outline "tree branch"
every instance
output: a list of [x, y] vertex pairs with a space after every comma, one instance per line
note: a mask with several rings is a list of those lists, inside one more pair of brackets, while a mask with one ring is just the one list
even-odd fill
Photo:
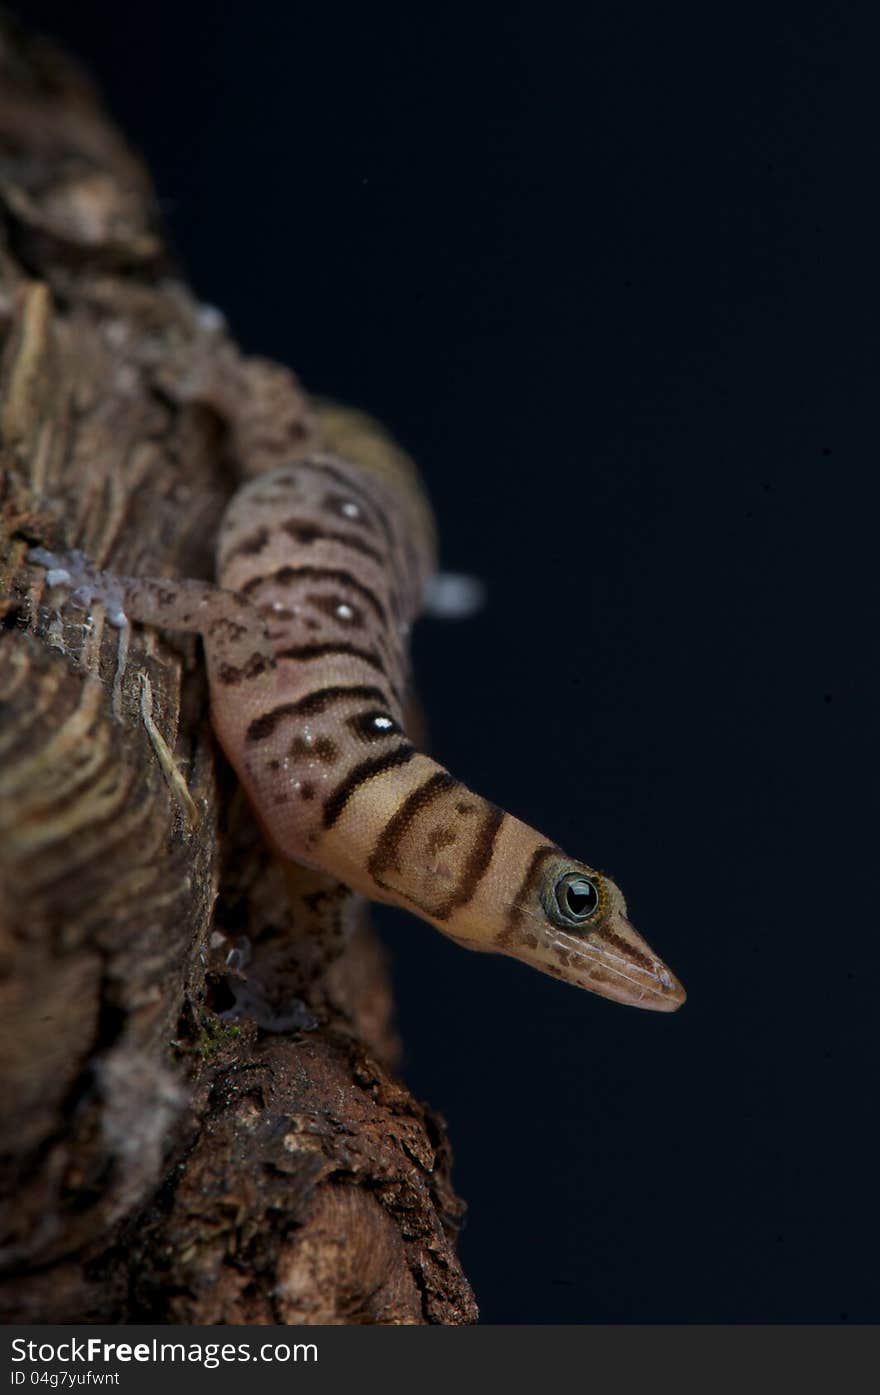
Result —
[[237, 478], [272, 465], [316, 435], [315, 417], [293, 374], [275, 364], [241, 358], [216, 311], [195, 302], [166, 256], [149, 179], [105, 117], [86, 79], [70, 60], [4, 23], [0, 28], [0, 337], [0, 1049], [4, 1066], [0, 1312], [5, 1321], [322, 1322], [458, 1323], [474, 1321], [477, 1310], [453, 1248], [463, 1208], [453, 1192], [444, 1126], [391, 1075], [396, 1050], [385, 959], [368, 925], [311, 997], [318, 1030], [283, 1033], [222, 1017], [237, 975], [285, 989], [292, 931], [282, 882], [210, 737], [198, 648], [188, 640], [112, 629], [100, 610], [53, 612], [42, 599], [44, 580], [24, 564], [29, 544], [80, 548], [101, 566], [127, 573], [211, 577], [211, 541]]

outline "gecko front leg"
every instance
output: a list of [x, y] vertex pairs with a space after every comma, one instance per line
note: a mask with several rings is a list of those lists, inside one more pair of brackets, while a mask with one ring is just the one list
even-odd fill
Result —
[[[228, 693], [227, 701], [212, 701], [212, 714], [219, 722], [218, 736], [227, 753], [241, 750], [248, 725], [276, 701], [278, 680], [274, 648], [264, 618], [246, 597], [211, 583], [185, 579], [132, 577], [101, 570], [80, 552], [53, 553], [43, 548], [32, 548], [27, 560], [45, 569], [48, 586], [64, 589], [67, 603], [84, 610], [97, 603], [104, 605], [108, 623], [121, 630], [133, 621], [166, 631], [199, 634], [203, 640], [211, 694]], [[248, 787], [248, 765], [232, 759], [240, 778]]]
[[[123, 576], [97, 568], [81, 551], [54, 553], [39, 547], [29, 550], [28, 561], [46, 570], [46, 584], [65, 592], [64, 603], [85, 611], [98, 602], [104, 607], [108, 623], [123, 632], [132, 621], [170, 631], [198, 633], [203, 639], [211, 691], [231, 694], [226, 703], [212, 703], [212, 713], [222, 721], [221, 743], [230, 751], [241, 750], [247, 726], [277, 703], [277, 664], [265, 620], [247, 598], [213, 584], [191, 580]], [[268, 980], [285, 960], [285, 979], [303, 991], [341, 954], [355, 926], [360, 898], [336, 880], [283, 859], [291, 912], [290, 930], [282, 949], [275, 949], [273, 965], [260, 963], [260, 978], [251, 972], [235, 986], [236, 1012], [252, 1017], [269, 1030], [286, 1030], [315, 1023], [296, 995]], [[271, 808], [263, 819], [259, 803], [253, 802], [256, 814], [271, 843]], [[237, 772], [247, 785], [247, 764], [237, 766]], [[290, 964], [292, 938], [294, 965]]]

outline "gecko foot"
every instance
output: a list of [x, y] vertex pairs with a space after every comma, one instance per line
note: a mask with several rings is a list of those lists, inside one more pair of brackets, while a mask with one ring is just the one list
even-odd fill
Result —
[[231, 1006], [220, 1013], [222, 1019], [232, 1021], [248, 1018], [265, 1031], [275, 1033], [284, 1033], [314, 1030], [319, 1024], [319, 1020], [302, 999], [293, 997], [277, 1003], [271, 1002], [257, 981], [231, 977], [226, 980], [226, 986], [232, 994], [234, 1000]]
[[78, 549], [63, 553], [53, 553], [43, 547], [35, 547], [28, 550], [27, 560], [32, 564], [45, 569], [48, 587], [63, 588], [69, 592], [65, 602], [79, 609], [87, 610], [92, 604], [99, 602], [105, 607], [107, 623], [121, 630], [129, 624], [123, 607], [122, 589], [111, 573], [101, 571]]

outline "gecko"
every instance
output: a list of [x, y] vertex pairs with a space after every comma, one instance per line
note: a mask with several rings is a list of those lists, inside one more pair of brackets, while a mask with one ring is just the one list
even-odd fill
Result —
[[287, 871], [291, 897], [308, 905], [314, 977], [344, 949], [349, 919], [338, 911], [348, 891], [410, 911], [467, 949], [505, 954], [568, 983], [617, 1002], [660, 1011], [674, 1011], [686, 1000], [682, 985], [631, 924], [622, 892], [610, 876], [562, 851], [552, 840], [469, 789], [411, 739], [409, 635], [435, 572], [434, 524], [426, 494], [412, 462], [375, 427], [369, 449], [350, 450], [352, 432], [344, 428], [240, 486], [219, 526], [215, 584], [187, 579], [124, 577], [100, 569], [80, 553], [30, 548], [29, 560], [78, 607], [103, 603], [108, 623], [122, 629], [133, 622], [202, 636], [214, 732], [248, 797], [266, 840]]

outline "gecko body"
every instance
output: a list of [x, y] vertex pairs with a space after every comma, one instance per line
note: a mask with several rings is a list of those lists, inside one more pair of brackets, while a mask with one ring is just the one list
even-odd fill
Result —
[[[552, 841], [467, 788], [410, 740], [408, 638], [434, 569], [433, 524], [414, 470], [399, 451], [367, 450], [350, 460], [337, 439], [336, 449], [313, 452], [243, 485], [229, 507], [218, 538], [217, 584], [118, 577], [98, 571], [79, 555], [32, 550], [31, 560], [49, 570], [48, 582], [74, 589], [79, 605], [102, 600], [112, 623], [139, 622], [202, 634], [209, 680], [213, 726], [277, 855], [316, 878], [312, 898], [334, 900], [327, 888], [339, 883], [372, 900], [397, 904], [429, 922], [466, 948], [508, 954], [563, 980], [620, 1002], [669, 1012], [684, 1002], [684, 989], [630, 923], [621, 891], [608, 876], [562, 852]], [[320, 931], [328, 937], [325, 959], [339, 951], [339, 914]]]

